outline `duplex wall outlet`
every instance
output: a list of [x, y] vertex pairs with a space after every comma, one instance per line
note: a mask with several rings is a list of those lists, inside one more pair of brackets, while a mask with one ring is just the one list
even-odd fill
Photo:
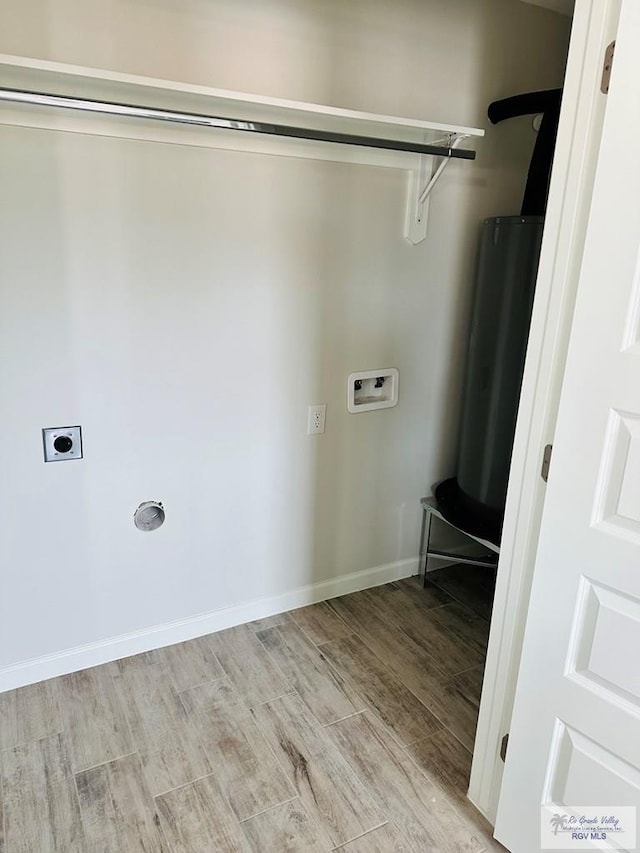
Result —
[[313, 405], [308, 407], [308, 425], [307, 434], [321, 434], [325, 432], [326, 404], [322, 404], [318, 405]]
[[65, 461], [81, 459], [83, 455], [82, 448], [81, 426], [72, 426], [70, 427], [46, 428], [42, 430], [45, 462]]

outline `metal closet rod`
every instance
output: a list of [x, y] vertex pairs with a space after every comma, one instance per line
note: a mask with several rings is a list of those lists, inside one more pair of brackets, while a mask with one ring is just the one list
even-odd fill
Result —
[[111, 115], [256, 133], [261, 134], [352, 145], [470, 160], [475, 159], [475, 151], [450, 146], [446, 147], [374, 137], [303, 128], [285, 125], [239, 120], [193, 113], [187, 113], [150, 107], [80, 98], [0, 87], [0, 101], [76, 110]]

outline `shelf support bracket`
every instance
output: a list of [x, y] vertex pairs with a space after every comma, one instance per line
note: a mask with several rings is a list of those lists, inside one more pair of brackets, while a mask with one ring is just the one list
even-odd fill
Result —
[[[413, 246], [425, 240], [427, 232], [427, 226], [431, 192], [452, 158], [448, 153], [452, 149], [457, 148], [467, 137], [463, 134], [450, 141], [441, 158], [429, 155], [420, 155], [418, 167], [409, 172], [409, 182], [405, 226], [405, 237]], [[428, 163], [432, 160], [431, 173], [428, 178]]]

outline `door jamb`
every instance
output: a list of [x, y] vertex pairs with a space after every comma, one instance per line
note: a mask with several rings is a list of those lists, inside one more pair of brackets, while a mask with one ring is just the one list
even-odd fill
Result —
[[495, 823], [503, 769], [500, 752], [501, 739], [509, 731], [546, 486], [540, 475], [544, 447], [553, 440], [577, 286], [606, 101], [600, 89], [604, 51], [615, 35], [621, 0], [580, 0], [575, 7], [559, 126], [528, 347], [512, 459], [488, 650], [468, 797], [493, 825]]

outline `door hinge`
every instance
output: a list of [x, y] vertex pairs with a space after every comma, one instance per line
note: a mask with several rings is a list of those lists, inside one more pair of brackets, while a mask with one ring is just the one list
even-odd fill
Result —
[[608, 94], [610, 85], [610, 80], [616, 43], [614, 39], [608, 46], [605, 53], [601, 83], [601, 90], [603, 94]]
[[500, 752], [500, 757], [503, 762], [505, 762], [506, 758], [509, 737], [509, 733], [506, 733], [503, 737], [501, 741]]
[[545, 484], [548, 480], [550, 466], [552, 453], [552, 444], [547, 444], [544, 449], [541, 472], [541, 476]]

